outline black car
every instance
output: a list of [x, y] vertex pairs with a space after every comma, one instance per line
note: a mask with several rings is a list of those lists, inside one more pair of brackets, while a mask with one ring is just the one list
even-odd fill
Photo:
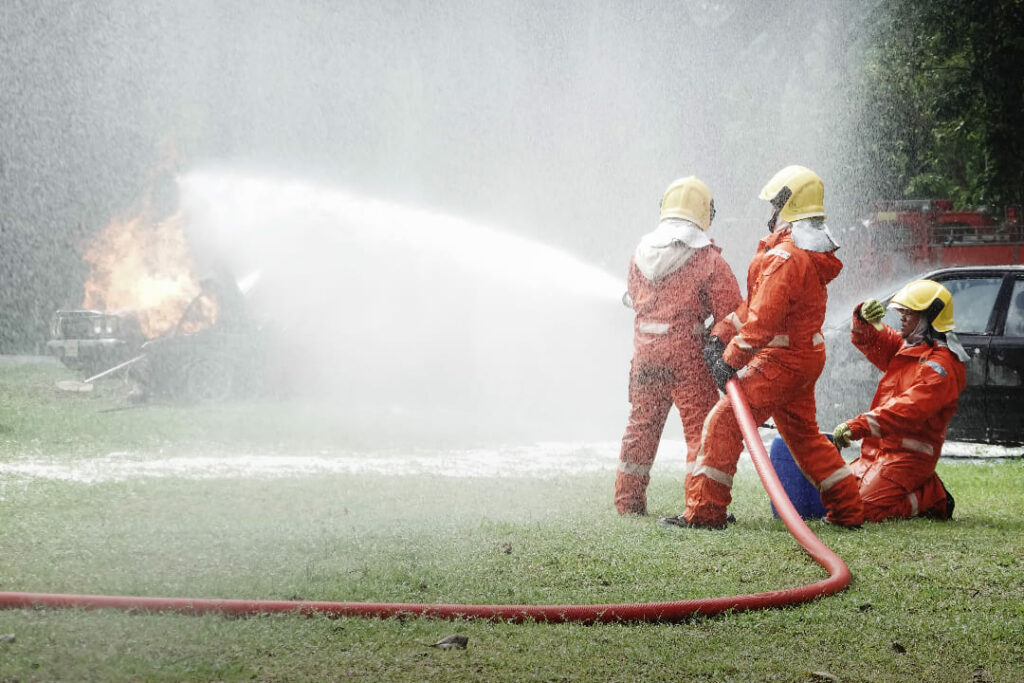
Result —
[[142, 345], [146, 340], [137, 317], [132, 313], [120, 313], [91, 310], [60, 310], [55, 313], [51, 322], [51, 338], [47, 343], [48, 350], [69, 368], [90, 376], [102, 372], [139, 354]]
[[[930, 279], [941, 283], [951, 292], [954, 306], [955, 331], [971, 358], [966, 367], [967, 385], [960, 397], [957, 411], [948, 428], [946, 439], [997, 444], [1024, 444], [1024, 283], [1024, 265], [948, 267], [927, 272], [914, 279]], [[828, 362], [818, 388], [819, 422], [824, 430], [868, 410], [881, 373], [850, 343], [850, 311], [845, 322], [826, 330]], [[884, 323], [899, 329], [898, 314], [888, 310]], [[895, 292], [890, 292], [882, 300], [886, 305]]]

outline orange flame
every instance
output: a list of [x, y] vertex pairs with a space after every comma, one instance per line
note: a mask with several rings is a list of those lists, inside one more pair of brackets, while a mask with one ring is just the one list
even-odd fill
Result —
[[91, 267], [90, 277], [85, 286], [84, 308], [101, 310], [131, 310], [137, 314], [143, 333], [151, 339], [175, 328], [189, 304], [200, 292], [200, 287], [193, 275], [193, 263], [183, 231], [183, 218], [179, 212], [158, 223], [147, 222], [144, 211], [139, 217], [125, 221], [113, 221], [88, 247], [84, 257]]

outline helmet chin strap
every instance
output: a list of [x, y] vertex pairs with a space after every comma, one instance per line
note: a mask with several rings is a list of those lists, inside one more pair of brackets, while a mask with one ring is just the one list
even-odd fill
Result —
[[774, 211], [768, 223], [768, 227], [769, 233], [774, 233], [777, 227], [778, 221], [781, 211], [792, 195], [792, 192], [788, 186], [783, 186], [782, 188], [771, 201]]

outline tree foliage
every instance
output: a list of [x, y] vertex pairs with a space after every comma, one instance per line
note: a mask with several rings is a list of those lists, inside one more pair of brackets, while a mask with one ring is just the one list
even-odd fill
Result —
[[873, 178], [873, 192], [882, 197], [950, 197], [960, 206], [1020, 202], [1024, 196], [1024, 7], [1019, 0], [908, 0], [880, 3], [867, 27], [867, 46], [860, 84], [864, 105], [858, 128], [866, 174]]

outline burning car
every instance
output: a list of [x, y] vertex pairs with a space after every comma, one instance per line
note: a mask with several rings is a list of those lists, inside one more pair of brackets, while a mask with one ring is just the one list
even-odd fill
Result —
[[55, 314], [48, 349], [68, 367], [84, 373], [88, 383], [122, 370], [134, 386], [132, 397], [137, 400], [153, 397], [196, 402], [224, 400], [242, 393], [249, 393], [258, 387], [266, 358], [262, 332], [248, 320], [244, 306], [244, 297], [234, 280], [207, 279], [202, 280], [200, 293], [194, 297], [172, 329], [151, 340], [144, 336], [135, 313], [107, 313], [91, 310], [59, 311]]
[[134, 386], [132, 397], [156, 397], [197, 401], [222, 400], [253, 387], [264, 356], [260, 332], [248, 317], [245, 296], [232, 275], [222, 268], [207, 269], [206, 277], [196, 279], [193, 259], [184, 235], [182, 214], [175, 213], [159, 221], [147, 219], [145, 212], [135, 219], [112, 222], [90, 245], [84, 256], [90, 265], [90, 278], [84, 285], [85, 299], [82, 309], [56, 311], [47, 348], [70, 369], [86, 373], [85, 385], [106, 376], [124, 373]]

